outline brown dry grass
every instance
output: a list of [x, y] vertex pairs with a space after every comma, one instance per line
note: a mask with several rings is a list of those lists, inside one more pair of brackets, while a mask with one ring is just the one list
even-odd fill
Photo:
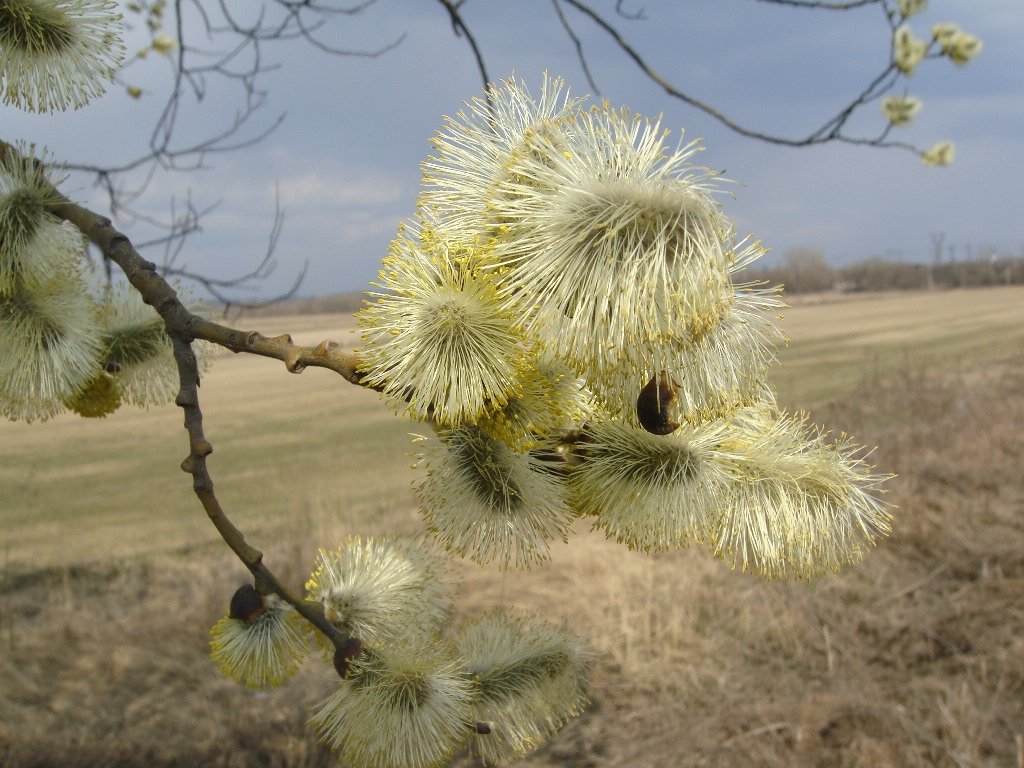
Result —
[[[562, 619], [585, 635], [596, 652], [592, 707], [525, 764], [534, 766], [1024, 766], [1024, 432], [1024, 361], [1018, 334], [976, 356], [979, 368], [918, 361], [881, 343], [880, 364], [860, 366], [842, 397], [813, 398], [815, 418], [879, 446], [873, 460], [899, 477], [890, 484], [891, 500], [899, 506], [894, 534], [857, 567], [813, 583], [767, 583], [729, 570], [696, 550], [650, 557], [633, 554], [584, 529], [541, 570], [522, 574], [463, 566], [462, 612], [502, 604], [522, 605]], [[165, 531], [162, 498], [149, 501], [154, 527], [133, 507], [92, 509], [107, 548], [63, 546], [66, 518], [49, 528], [12, 504], [6, 485], [1, 508], [7, 557], [0, 592], [0, 766], [327, 766], [335, 762], [303, 726], [310, 708], [332, 688], [331, 671], [318, 663], [307, 664], [298, 679], [272, 692], [249, 693], [215, 674], [206, 656], [207, 631], [244, 573], [194, 519], [203, 517], [193, 499], [184, 511], [189, 536], [161, 542], [151, 531]], [[337, 443], [342, 461], [302, 455], [295, 464], [272, 449], [274, 440], [228, 390], [215, 389], [216, 369], [204, 391], [209, 418], [245, 456], [215, 476], [227, 491], [271, 460], [286, 467], [258, 489], [265, 508], [232, 506], [289, 581], [300, 583], [317, 546], [354, 530], [369, 533], [417, 526], [400, 429], [381, 435], [387, 413], [331, 388], [310, 387], [294, 405], [282, 399], [291, 430], [312, 430], [320, 455]], [[826, 305], [801, 320], [821, 336], [855, 331], [863, 322]], [[284, 397], [294, 378], [278, 391], [239, 358], [229, 358], [220, 375], [236, 384], [256, 380], [267, 398]], [[806, 394], [796, 381], [784, 396], [795, 402], [820, 391], [827, 372], [813, 369]], [[346, 429], [360, 435], [371, 458], [366, 464], [345, 451]], [[65, 497], [85, 473], [68, 457]], [[814, 357], [791, 326], [796, 363]], [[1007, 310], [976, 331], [985, 339], [1005, 324]], [[914, 337], [929, 347], [939, 345], [924, 327]], [[348, 420], [338, 433], [320, 425], [335, 418]], [[35, 531], [10, 547], [19, 527]], [[372, 474], [401, 473], [391, 485]], [[32, 432], [15, 429], [15, 433], [23, 448]], [[994, 299], [984, 293], [973, 301], [991, 307]], [[864, 349], [853, 349], [847, 359], [866, 359]], [[49, 446], [56, 452], [62, 433], [55, 430]], [[69, 527], [87, 533], [88, 518]]]

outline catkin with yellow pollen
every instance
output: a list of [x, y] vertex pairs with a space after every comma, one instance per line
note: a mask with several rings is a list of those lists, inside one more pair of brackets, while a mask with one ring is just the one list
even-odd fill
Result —
[[320, 550], [314, 571], [306, 584], [307, 599], [322, 604], [325, 616], [342, 634], [370, 643], [390, 641], [415, 626], [434, 627], [447, 615], [448, 609], [443, 579], [438, 578], [443, 567], [437, 556], [420, 541], [367, 537], [351, 537], [334, 550]]
[[432, 231], [402, 228], [382, 266], [379, 285], [388, 291], [372, 293], [374, 300], [356, 314], [363, 336], [359, 357], [363, 383], [382, 389], [405, 415], [450, 426], [479, 419], [487, 409], [501, 406], [516, 393], [520, 374], [526, 365], [525, 338], [510, 313], [502, 309], [492, 277], [480, 271], [479, 264], [486, 256], [475, 247], [455, 244], [434, 235]]

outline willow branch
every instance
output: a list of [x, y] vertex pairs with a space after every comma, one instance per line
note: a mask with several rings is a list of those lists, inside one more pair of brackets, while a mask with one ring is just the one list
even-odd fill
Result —
[[[852, 113], [866, 102], [878, 97], [884, 88], [879, 87], [886, 83], [891, 86], [892, 82], [889, 78], [896, 69], [891, 63], [860, 93], [820, 128], [803, 137], [793, 137], [771, 134], [745, 127], [712, 105], [683, 91], [654, 69], [651, 65], [614, 25], [596, 11], [584, 0], [554, 0], [556, 9], [561, 1], [577, 10], [611, 38], [615, 44], [636, 66], [646, 78], [657, 85], [668, 95], [706, 114], [739, 135], [772, 144], [793, 147], [805, 147], [834, 141], [880, 148], [898, 148], [921, 154], [918, 148], [906, 142], [888, 141], [885, 133], [876, 138], [857, 138], [844, 135], [841, 131]], [[805, 2], [790, 2], [786, 0], [762, 0], [783, 5], [841, 10], [882, 3], [882, 0], [856, 0], [852, 2], [831, 3], [812, 0]], [[577, 46], [578, 54], [582, 47]]]
[[[340, 650], [344, 649], [347, 638], [326, 619], [321, 605], [297, 596], [264, 564], [262, 552], [248, 543], [244, 535], [226, 514], [214, 492], [214, 484], [207, 465], [207, 458], [214, 450], [203, 432], [203, 417], [198, 398], [199, 369], [191, 344], [194, 339], [202, 338], [238, 351], [247, 351], [284, 360], [289, 370], [296, 372], [311, 364], [331, 368], [350, 381], [358, 383], [355, 356], [344, 352], [334, 342], [325, 342], [315, 348], [295, 346], [287, 335], [270, 339], [255, 332], [246, 333], [207, 321], [190, 312], [179, 299], [172, 286], [158, 273], [156, 265], [142, 258], [127, 237], [116, 229], [109, 220], [73, 203], [54, 189], [52, 198], [57, 201], [48, 207], [53, 214], [74, 224], [103, 254], [106, 259], [118, 265], [146, 303], [158, 312], [171, 339], [179, 374], [179, 390], [175, 403], [184, 410], [184, 424], [189, 438], [189, 454], [181, 463], [181, 469], [192, 476], [194, 491], [215, 528], [232, 551], [252, 574], [258, 591], [277, 594], [330, 640]], [[17, 152], [11, 145], [0, 140], [0, 159]]]
[[352, 384], [362, 385], [362, 378], [357, 369], [357, 359], [354, 353], [344, 351], [335, 341], [325, 340], [315, 346], [303, 346], [295, 344], [289, 334], [267, 337], [257, 331], [245, 331], [236, 329], [193, 315], [188, 330], [194, 337], [215, 343], [235, 352], [245, 352], [282, 361], [289, 372], [300, 373], [307, 367], [325, 368], [339, 374]]

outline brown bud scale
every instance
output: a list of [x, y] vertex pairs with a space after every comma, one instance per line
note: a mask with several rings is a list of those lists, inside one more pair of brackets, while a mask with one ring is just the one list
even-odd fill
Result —
[[254, 620], [266, 610], [266, 605], [264, 599], [251, 584], [245, 584], [237, 589], [230, 601], [229, 616], [234, 619], [249, 623]]
[[362, 642], [359, 638], [350, 637], [345, 642], [342, 648], [336, 649], [333, 656], [333, 664], [338, 675], [343, 679], [347, 677], [349, 670], [349, 662], [356, 657], [362, 652]]
[[646, 431], [656, 435], [667, 435], [679, 428], [680, 422], [670, 417], [670, 411], [677, 401], [677, 385], [671, 379], [666, 372], [662, 371], [659, 375], [653, 376], [647, 384], [641, 389], [636, 402], [636, 412], [641, 425]]

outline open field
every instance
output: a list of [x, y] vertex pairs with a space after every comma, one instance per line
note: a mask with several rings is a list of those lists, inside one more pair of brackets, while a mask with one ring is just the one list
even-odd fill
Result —
[[793, 297], [780, 323], [791, 343], [780, 355], [783, 365], [775, 370], [773, 380], [782, 400], [796, 407], [809, 407], [862, 387], [875, 375], [885, 376], [896, 370], [925, 368], [971, 378], [984, 373], [1008, 352], [1024, 349], [1024, 291], [1019, 287], [935, 292], [897, 292]]
[[[774, 377], [782, 401], [879, 449], [872, 456], [881, 471], [896, 472], [889, 499], [898, 505], [894, 534], [859, 566], [813, 583], [768, 583], [734, 572], [696, 551], [642, 557], [586, 531], [586, 526], [541, 569], [523, 574], [464, 566], [460, 607], [468, 612], [501, 604], [524, 606], [561, 619], [588, 638], [597, 655], [592, 708], [526, 764], [532, 766], [1024, 766], [1024, 288], [868, 295], [837, 301], [800, 300], [781, 322], [791, 342]], [[281, 689], [253, 694], [217, 676], [206, 656], [207, 631], [244, 575], [213, 531], [177, 465], [187, 451], [179, 408], [124, 411], [98, 423], [65, 417], [40, 425], [0, 424], [0, 766], [334, 765], [333, 759], [301, 725], [332, 685], [329, 669], [313, 662]], [[288, 375], [279, 362], [221, 354], [200, 389], [208, 436], [216, 449], [210, 465], [224, 507], [276, 570], [299, 586], [317, 550], [346, 534], [418, 529], [407, 434], [424, 428], [394, 418], [377, 399], [320, 370]], [[267, 334], [289, 330], [300, 341], [354, 343], [348, 317], [262, 318], [252, 324]]]

